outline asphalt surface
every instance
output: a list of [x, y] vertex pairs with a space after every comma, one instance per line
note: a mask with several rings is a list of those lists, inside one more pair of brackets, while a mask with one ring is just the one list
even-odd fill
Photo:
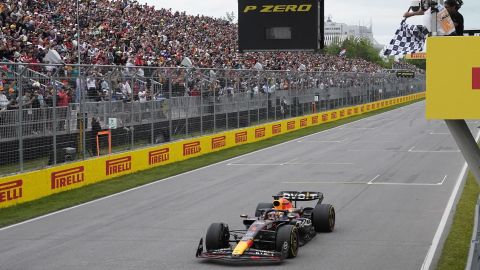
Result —
[[[85, 269], [216, 269], [233, 267], [197, 260], [194, 255], [199, 239], [204, 236], [210, 223], [222, 221], [229, 223], [231, 229], [242, 228], [239, 215], [244, 213], [253, 215], [257, 203], [270, 201], [272, 195], [281, 190], [307, 190], [320, 191], [325, 194], [325, 203], [333, 203], [337, 212], [337, 223], [334, 233], [320, 234], [300, 250], [298, 257], [280, 265], [260, 267], [264, 269], [324, 269], [387, 270], [420, 269], [424, 261], [464, 161], [444, 123], [439, 121], [426, 121], [424, 115], [424, 101], [324, 132], [211, 166], [138, 189], [62, 212], [31, 222], [0, 231], [0, 269], [11, 270], [44, 269], [48, 270]], [[248, 266], [253, 270], [260, 266]]]

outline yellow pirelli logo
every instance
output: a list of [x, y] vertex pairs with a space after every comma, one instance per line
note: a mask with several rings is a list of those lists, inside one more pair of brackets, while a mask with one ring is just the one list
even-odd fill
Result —
[[243, 13], [255, 12], [264, 13], [279, 13], [300, 12], [308, 12], [312, 10], [313, 5], [311, 4], [303, 4], [301, 5], [264, 5], [260, 6], [254, 5], [249, 5], [244, 8]]

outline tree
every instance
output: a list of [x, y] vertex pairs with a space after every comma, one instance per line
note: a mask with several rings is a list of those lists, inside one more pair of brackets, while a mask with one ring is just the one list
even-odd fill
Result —
[[236, 19], [236, 16], [234, 12], [232, 11], [230, 12], [226, 12], [225, 20], [226, 20], [231, 23], [234, 23]]
[[350, 37], [342, 42], [334, 42], [330, 45], [325, 48], [325, 53], [333, 55], [339, 55], [341, 50], [346, 49], [346, 58], [360, 58], [370, 62], [375, 63], [383, 67], [387, 68], [391, 68], [393, 59], [384, 59], [380, 57], [378, 49], [374, 48], [372, 43], [368, 39], [362, 38]]

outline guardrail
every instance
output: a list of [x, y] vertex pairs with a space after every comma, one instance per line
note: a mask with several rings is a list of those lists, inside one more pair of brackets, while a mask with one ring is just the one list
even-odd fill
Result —
[[469, 253], [467, 264], [465, 270], [479, 270], [480, 268], [480, 226], [479, 222], [480, 212], [480, 195], [479, 197], [476, 204], [475, 213], [475, 218], [473, 230], [471, 243]]

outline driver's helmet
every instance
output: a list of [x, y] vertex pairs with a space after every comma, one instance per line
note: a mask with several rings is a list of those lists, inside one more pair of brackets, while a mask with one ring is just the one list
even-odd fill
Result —
[[279, 199], [274, 201], [273, 203], [275, 211], [276, 210], [289, 210], [293, 209], [293, 207], [292, 203], [288, 200], [284, 198], [279, 198]]

